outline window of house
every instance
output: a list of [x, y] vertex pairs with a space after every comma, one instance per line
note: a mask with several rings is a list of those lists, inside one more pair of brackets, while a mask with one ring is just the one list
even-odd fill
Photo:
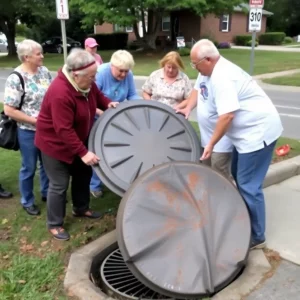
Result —
[[114, 24], [114, 32], [124, 32], [124, 27], [120, 25], [116, 24]]
[[125, 30], [126, 28], [126, 32], [133, 32], [133, 27], [131, 26], [126, 26]]
[[170, 16], [165, 16], [167, 17], [163, 17], [162, 20], [162, 31], [170, 31]]
[[228, 32], [229, 30], [229, 15], [227, 14], [225, 14], [221, 16], [221, 31], [224, 32]]

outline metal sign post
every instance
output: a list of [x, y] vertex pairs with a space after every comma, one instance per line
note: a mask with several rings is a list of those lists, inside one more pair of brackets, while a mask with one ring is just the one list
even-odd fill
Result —
[[253, 75], [254, 67], [255, 52], [256, 36], [256, 31], [253, 31], [252, 34], [252, 42], [251, 47], [250, 64], [250, 70], [249, 74], [252, 75]]
[[260, 31], [261, 30], [262, 14], [262, 8], [264, 5], [264, 0], [249, 0], [249, 5], [250, 9], [249, 14], [249, 32], [252, 32], [251, 54], [250, 57], [250, 75], [253, 75], [254, 67], [255, 52], [256, 40], [256, 33]]
[[57, 15], [57, 19], [61, 20], [61, 29], [62, 35], [63, 49], [64, 59], [64, 63], [66, 63], [67, 53], [67, 44], [66, 31], [65, 20], [67, 20], [69, 19], [69, 15], [68, 0], [56, 0], [56, 7]]

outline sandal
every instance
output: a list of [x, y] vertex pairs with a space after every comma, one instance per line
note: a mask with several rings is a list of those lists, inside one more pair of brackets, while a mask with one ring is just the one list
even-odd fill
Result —
[[90, 210], [87, 210], [87, 211], [79, 213], [75, 213], [74, 210], [72, 213], [74, 217], [84, 217], [92, 219], [99, 219], [103, 217], [103, 215], [101, 213]]
[[59, 240], [66, 241], [70, 239], [70, 236], [66, 230], [62, 227], [55, 227], [57, 228], [53, 228], [49, 229], [49, 231], [56, 240]]

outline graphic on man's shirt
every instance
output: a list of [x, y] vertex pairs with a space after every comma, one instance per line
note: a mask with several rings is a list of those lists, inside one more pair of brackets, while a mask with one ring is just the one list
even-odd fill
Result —
[[207, 100], [208, 98], [208, 89], [205, 83], [206, 82], [202, 82], [201, 84], [200, 82], [200, 87], [201, 93], [203, 97], [204, 100]]

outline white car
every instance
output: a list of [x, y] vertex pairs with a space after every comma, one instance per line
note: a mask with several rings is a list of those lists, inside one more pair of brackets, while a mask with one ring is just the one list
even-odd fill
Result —
[[6, 40], [2, 38], [0, 38], [0, 52], [7, 52], [7, 49], [8, 45]]

